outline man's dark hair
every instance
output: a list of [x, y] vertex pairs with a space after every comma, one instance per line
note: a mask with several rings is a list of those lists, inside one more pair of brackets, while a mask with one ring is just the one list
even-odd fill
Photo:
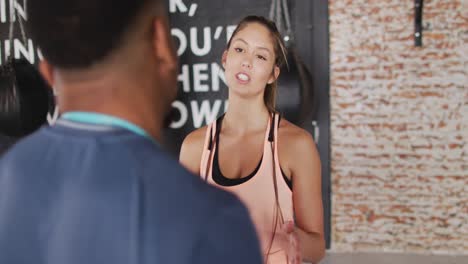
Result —
[[138, 15], [149, 2], [156, 2], [160, 0], [29, 0], [28, 7], [28, 31], [41, 50], [43, 55], [52, 65], [65, 69], [86, 67], [102, 59], [119, 46], [122, 37], [128, 28], [136, 19]]

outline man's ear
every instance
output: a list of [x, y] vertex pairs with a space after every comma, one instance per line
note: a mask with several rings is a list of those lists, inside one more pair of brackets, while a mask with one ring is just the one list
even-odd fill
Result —
[[275, 65], [273, 71], [269, 80], [268, 79], [268, 84], [272, 84], [275, 80], [276, 81], [280, 73], [280, 69], [279, 67]]
[[54, 69], [52, 65], [44, 59], [39, 62], [39, 71], [50, 87], [53, 87], [54, 85]]
[[158, 16], [153, 19], [153, 35], [152, 39], [153, 45], [153, 51], [155, 55], [157, 60], [161, 63], [166, 65], [170, 68], [177, 68], [177, 57], [175, 49], [172, 38], [169, 31], [169, 24], [167, 18], [163, 16]]
[[223, 68], [225, 68], [227, 56], [227, 50], [225, 50], [222, 55], [222, 59], [221, 60]]

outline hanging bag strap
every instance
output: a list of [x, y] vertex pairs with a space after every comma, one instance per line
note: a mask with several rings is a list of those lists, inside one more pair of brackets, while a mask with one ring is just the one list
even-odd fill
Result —
[[[9, 46], [7, 50], [7, 59], [14, 58], [14, 54], [11, 52], [14, 51], [14, 43], [15, 21], [19, 21], [18, 22], [20, 29], [22, 40], [25, 44], [26, 45], [27, 44], [27, 40], [23, 23], [22, 18], [17, 12], [15, 6], [18, 3], [15, 1], [10, 1], [10, 7], [9, 5], [10, 13], [9, 35]], [[24, 10], [27, 10], [27, 2], [28, 1], [24, 0], [23, 1]]]
[[270, 6], [269, 15], [269, 19], [275, 22], [279, 32], [280, 32], [287, 47], [289, 47], [293, 41], [294, 36], [293, 35], [289, 10], [288, 4], [287, 0], [272, 0]]

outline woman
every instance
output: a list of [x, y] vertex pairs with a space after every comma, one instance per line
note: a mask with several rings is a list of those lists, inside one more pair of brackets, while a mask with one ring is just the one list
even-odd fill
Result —
[[324, 256], [323, 215], [321, 195], [321, 174], [319, 157], [312, 137], [304, 130], [281, 118], [275, 110], [275, 89], [281, 66], [285, 59], [285, 48], [280, 35], [274, 23], [262, 17], [248, 16], [241, 21], [231, 37], [222, 56], [222, 61], [229, 90], [229, 105], [226, 113], [213, 123], [189, 134], [181, 145], [180, 162], [193, 172], [202, 176], [207, 182], [234, 193], [242, 200], [247, 207], [255, 224], [264, 254], [266, 263], [300, 263], [302, 259], [316, 263]]

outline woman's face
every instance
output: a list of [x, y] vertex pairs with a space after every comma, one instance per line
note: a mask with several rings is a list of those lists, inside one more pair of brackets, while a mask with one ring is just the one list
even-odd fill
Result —
[[266, 27], [258, 23], [253, 22], [248, 24], [233, 36], [230, 47], [223, 54], [222, 61], [225, 72], [226, 81], [229, 87], [233, 92], [242, 96], [249, 96], [263, 94], [266, 85], [274, 82], [279, 74], [279, 69], [275, 64], [275, 56], [273, 39], [270, 33]]

